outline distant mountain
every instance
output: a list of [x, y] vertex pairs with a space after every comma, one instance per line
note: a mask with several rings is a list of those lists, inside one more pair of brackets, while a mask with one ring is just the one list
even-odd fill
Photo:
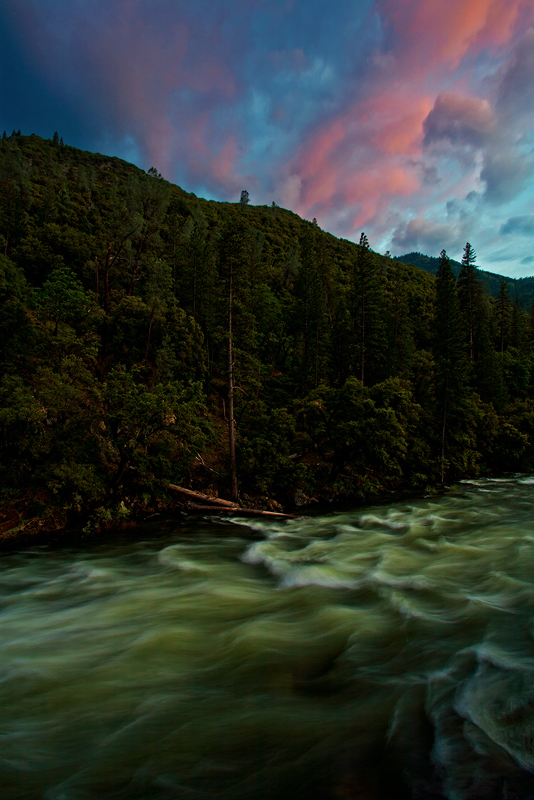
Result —
[[[523, 308], [529, 310], [534, 300], [534, 276], [516, 279], [479, 269], [479, 274], [484, 283], [487, 290], [492, 296], [497, 296], [502, 278], [506, 281], [511, 299], [517, 294]], [[434, 275], [436, 274], [439, 264], [439, 258], [425, 255], [419, 252], [411, 252], [401, 256], [395, 256], [395, 260], [418, 267]], [[451, 259], [451, 265], [454, 273], [457, 277], [461, 268], [461, 263]]]

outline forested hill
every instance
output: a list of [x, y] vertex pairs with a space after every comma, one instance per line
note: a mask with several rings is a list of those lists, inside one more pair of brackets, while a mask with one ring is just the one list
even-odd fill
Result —
[[0, 479], [3, 528], [80, 524], [88, 530], [168, 507], [168, 482], [266, 507], [293, 507], [309, 499], [357, 498], [388, 488], [412, 488], [477, 474], [533, 468], [533, 323], [503, 285], [497, 299], [486, 295], [470, 255], [457, 282], [444, 261], [437, 276], [373, 253], [364, 235], [360, 245], [340, 240], [281, 207], [204, 201], [164, 181], [154, 168], [147, 173], [120, 160], [71, 148], [54, 139], [14, 135], [0, 139]]
[[[504, 277], [510, 297], [517, 296], [524, 310], [530, 310], [534, 299], [534, 275], [523, 278]], [[418, 252], [411, 252], [404, 255], [394, 257], [403, 263], [414, 265], [436, 276], [439, 265], [439, 258], [424, 255]], [[487, 292], [494, 297], [498, 296], [503, 276], [479, 268], [479, 275]], [[461, 272], [461, 263], [451, 259], [451, 266], [456, 278]]]

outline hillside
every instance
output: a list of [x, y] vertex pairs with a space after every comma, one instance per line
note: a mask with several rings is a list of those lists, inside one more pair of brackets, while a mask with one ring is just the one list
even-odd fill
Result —
[[507, 295], [492, 300], [474, 271], [470, 287], [477, 310], [476, 327], [468, 328], [465, 290], [416, 267], [374, 254], [364, 238], [360, 245], [336, 238], [284, 208], [205, 201], [163, 180], [154, 168], [147, 173], [119, 159], [81, 151], [34, 136], [13, 136], [0, 140], [0, 480], [4, 530], [77, 525], [89, 532], [121, 521], [164, 511], [171, 503], [169, 483], [267, 508], [294, 508], [312, 500], [358, 499], [386, 489], [411, 489], [476, 474], [531, 468], [534, 427], [532, 321]]

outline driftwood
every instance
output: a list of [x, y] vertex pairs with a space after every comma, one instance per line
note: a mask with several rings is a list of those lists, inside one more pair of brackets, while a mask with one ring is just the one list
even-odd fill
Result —
[[252, 517], [255, 516], [265, 516], [273, 518], [288, 519], [296, 518], [294, 515], [256, 509], [243, 508], [232, 502], [213, 497], [178, 486], [173, 484], [169, 484], [169, 488], [183, 498], [182, 502], [185, 511], [189, 511], [193, 513], [226, 514], [234, 516]]
[[168, 485], [170, 489], [186, 498], [189, 501], [196, 501], [201, 504], [219, 506], [227, 508], [237, 509], [241, 507], [232, 502], [216, 498], [171, 484]]

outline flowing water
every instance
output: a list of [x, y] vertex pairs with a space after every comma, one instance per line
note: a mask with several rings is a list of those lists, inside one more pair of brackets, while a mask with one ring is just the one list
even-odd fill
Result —
[[208, 521], [146, 528], [140, 538], [67, 550], [43, 548], [2, 556], [0, 567], [0, 796], [3, 800], [200, 799], [365, 800], [416, 798], [525, 800], [534, 796], [534, 479], [468, 482], [450, 496], [279, 523], [248, 524]]

